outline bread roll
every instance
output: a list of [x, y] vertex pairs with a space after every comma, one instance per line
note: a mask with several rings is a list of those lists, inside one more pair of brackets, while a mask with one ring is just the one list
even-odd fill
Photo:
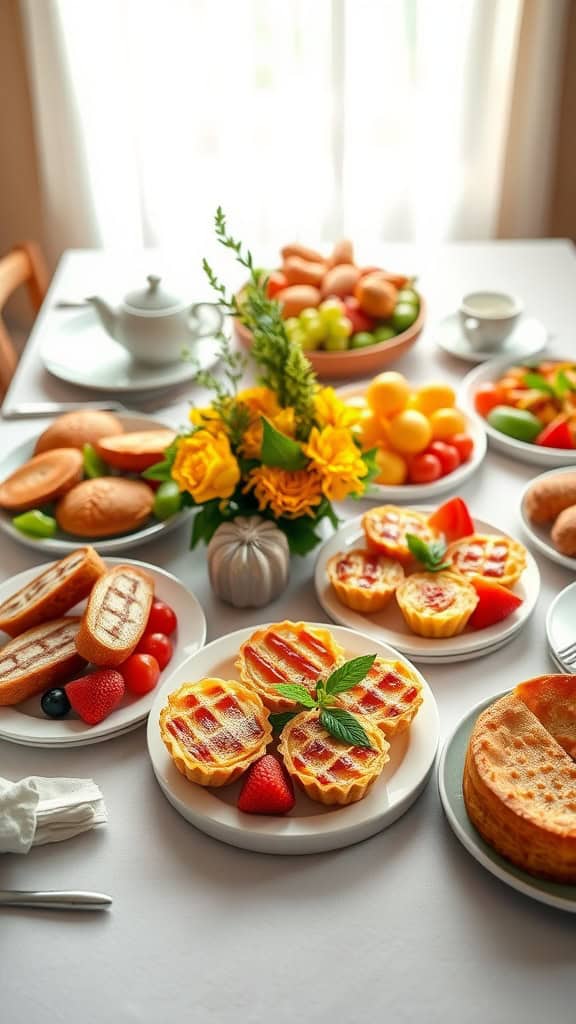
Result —
[[529, 520], [536, 525], [552, 521], [565, 509], [576, 504], [576, 471], [548, 476], [535, 481], [527, 491], [524, 501], [525, 512]]
[[26, 631], [10, 641], [0, 652], [0, 706], [14, 705], [69, 677], [84, 665], [84, 660], [77, 650], [75, 642], [80, 619], [76, 617], [65, 617], [47, 622]]
[[130, 565], [119, 565], [110, 570], [97, 581], [91, 593], [81, 622], [76, 641], [77, 651], [88, 661], [100, 666], [115, 666], [120, 664], [132, 654], [146, 627], [154, 594], [154, 581], [147, 573]]
[[576, 504], [563, 510], [556, 519], [551, 531], [551, 539], [554, 546], [560, 553], [570, 557], [576, 557]]
[[60, 497], [81, 480], [83, 471], [83, 458], [81, 453], [73, 448], [59, 448], [34, 456], [14, 472], [0, 484], [0, 507], [12, 512], [17, 512], [35, 508]]
[[124, 429], [120, 420], [113, 413], [97, 410], [79, 409], [59, 416], [39, 437], [35, 447], [35, 455], [55, 448], [70, 447], [81, 450], [86, 443], [94, 445], [98, 440], [107, 436], [120, 434]]
[[151, 513], [154, 501], [154, 493], [145, 482], [115, 477], [100, 477], [81, 482], [66, 494], [56, 507], [55, 514], [58, 524], [62, 530], [74, 536], [95, 538], [119, 535], [136, 529], [144, 523]]
[[92, 547], [78, 548], [78, 549], [52, 565], [11, 596], [0, 605], [0, 629], [13, 637], [41, 623], [58, 618], [87, 596], [98, 578], [106, 572], [106, 565]]

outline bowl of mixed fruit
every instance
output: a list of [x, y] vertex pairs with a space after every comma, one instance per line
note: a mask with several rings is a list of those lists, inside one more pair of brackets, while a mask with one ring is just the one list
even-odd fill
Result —
[[493, 446], [523, 461], [543, 465], [556, 466], [576, 463], [576, 361], [541, 357], [533, 362], [520, 364], [499, 360], [483, 364], [464, 378], [461, 400], [463, 407], [481, 419]]
[[[281, 250], [282, 264], [277, 270], [265, 271], [267, 296], [279, 301], [288, 336], [301, 345], [319, 377], [337, 379], [371, 374], [398, 357], [416, 341], [423, 327], [425, 312], [424, 302], [409, 276], [372, 265], [366, 266], [356, 262], [351, 241], [341, 240], [328, 256], [298, 244], [284, 246]], [[246, 348], [252, 344], [252, 333], [236, 319], [234, 332]]]

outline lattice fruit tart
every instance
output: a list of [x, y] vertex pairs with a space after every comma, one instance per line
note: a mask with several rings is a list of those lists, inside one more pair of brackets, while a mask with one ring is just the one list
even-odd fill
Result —
[[576, 676], [553, 675], [538, 678], [519, 685], [513, 692], [498, 700], [478, 716], [469, 740], [463, 774], [463, 794], [468, 816], [485, 841], [510, 861], [529, 873], [563, 883], [576, 883], [576, 765], [561, 744], [568, 745], [573, 751], [576, 731]]
[[350, 551], [336, 554], [328, 562], [327, 571], [330, 582], [339, 600], [353, 610], [368, 614], [382, 610], [389, 602], [398, 586], [404, 578], [404, 572], [400, 563], [381, 554], [360, 549], [355, 549]]
[[446, 560], [451, 562], [454, 568], [466, 576], [476, 578], [483, 578], [495, 581], [506, 587], [512, 587], [518, 580], [526, 567], [527, 557], [526, 548], [518, 541], [502, 536], [475, 533], [450, 545], [446, 552]]
[[367, 674], [361, 682], [352, 688], [338, 695], [338, 704], [351, 713], [362, 716], [383, 731], [387, 738], [398, 735], [408, 728], [423, 701], [421, 684], [417, 676], [402, 662], [385, 659], [378, 656]]
[[225, 681], [215, 677], [186, 683], [168, 697], [168, 703], [160, 712], [160, 728], [162, 739], [178, 770], [191, 781], [207, 787], [221, 787], [234, 781], [255, 761], [263, 756], [273, 735], [267, 712], [258, 695], [254, 691], [235, 681]]
[[373, 508], [362, 517], [362, 524], [368, 548], [373, 551], [385, 555], [406, 565], [414, 560], [406, 542], [406, 534], [413, 534], [428, 544], [439, 539], [440, 535], [436, 529], [429, 525], [427, 514], [409, 509], [390, 505]]
[[283, 621], [255, 632], [240, 648], [236, 665], [243, 683], [258, 693], [266, 707], [275, 712], [294, 710], [296, 706], [295, 702], [277, 693], [276, 686], [283, 684], [303, 684], [312, 694], [318, 680], [326, 679], [338, 664], [344, 660], [344, 651], [336, 642], [329, 630], [314, 628], [302, 622]]
[[464, 630], [478, 602], [478, 596], [470, 581], [458, 573], [446, 571], [416, 573], [406, 578], [396, 592], [396, 599], [406, 623], [415, 634], [427, 637], [443, 638], [455, 636]]
[[382, 732], [366, 718], [361, 718], [362, 726], [370, 742], [370, 747], [352, 746], [335, 738], [320, 723], [318, 710], [311, 710], [297, 715], [284, 726], [278, 748], [289, 774], [312, 800], [327, 805], [347, 805], [362, 799], [381, 773], [389, 758], [389, 746]]

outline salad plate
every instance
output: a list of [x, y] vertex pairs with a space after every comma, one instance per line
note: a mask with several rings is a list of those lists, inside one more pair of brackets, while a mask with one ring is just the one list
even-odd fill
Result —
[[[422, 685], [423, 702], [409, 729], [391, 740], [390, 760], [364, 799], [344, 807], [329, 807], [312, 801], [298, 792], [295, 808], [286, 816], [249, 815], [238, 810], [236, 803], [242, 780], [219, 789], [210, 789], [190, 782], [178, 772], [161, 739], [159, 723], [160, 712], [170, 693], [186, 682], [196, 681], [205, 677], [238, 678], [234, 664], [240, 645], [254, 633], [253, 626], [215, 640], [190, 657], [165, 680], [155, 697], [147, 727], [148, 748], [155, 776], [166, 798], [185, 819], [203, 832], [231, 845], [263, 853], [299, 855], [333, 850], [359, 842], [389, 826], [406, 811], [423, 790], [434, 764], [439, 738], [439, 721], [436, 703], [427, 682], [413, 666], [409, 666]], [[360, 633], [337, 626], [331, 629], [334, 639], [345, 648], [347, 658], [374, 652], [387, 659], [406, 660], [387, 644]], [[325, 629], [326, 623], [310, 624]]]
[[554, 562], [576, 573], [576, 557], [571, 557], [562, 553], [555, 548], [551, 540], [550, 531], [553, 523], [535, 524], [529, 520], [526, 509], [526, 502], [527, 492], [538, 482], [566, 472], [574, 471], [571, 466], [564, 466], [549, 471], [531, 479], [525, 486], [521, 496], [520, 505], [520, 515], [523, 529], [527, 537], [537, 550]]
[[456, 836], [468, 852], [488, 871], [505, 884], [534, 900], [576, 914], [576, 885], [562, 884], [538, 878], [527, 873], [504, 858], [483, 840], [468, 818], [462, 792], [462, 782], [465, 758], [469, 738], [476, 719], [482, 711], [508, 692], [504, 691], [482, 701], [466, 713], [443, 748], [438, 767], [438, 784], [440, 798], [448, 821]]
[[[57, 720], [46, 717], [42, 712], [39, 694], [17, 705], [0, 708], [0, 738], [22, 745], [60, 749], [91, 744], [114, 738], [142, 724], [148, 715], [156, 694], [155, 690], [137, 699], [126, 693], [121, 703], [108, 718], [93, 727], [78, 718], [68, 717]], [[105, 564], [110, 568], [115, 565], [130, 565], [143, 569], [154, 579], [155, 597], [167, 603], [175, 612], [180, 625], [173, 638], [174, 646], [171, 666], [174, 671], [204, 644], [206, 633], [206, 621], [200, 602], [176, 577], [164, 570], [146, 563], [129, 559], [105, 558]], [[25, 586], [48, 567], [50, 562], [27, 570], [0, 584], [0, 602], [5, 601], [9, 596]], [[83, 601], [67, 614], [79, 614], [85, 605]]]
[[[395, 602], [391, 601], [383, 610], [369, 615], [355, 611], [339, 601], [328, 580], [327, 564], [331, 557], [341, 552], [365, 547], [365, 537], [362, 525], [362, 515], [349, 521], [334, 533], [319, 549], [315, 570], [315, 590], [320, 604], [333, 621], [362, 632], [374, 639], [382, 640], [416, 661], [439, 664], [468, 660], [491, 653], [509, 642], [524, 626], [534, 610], [540, 589], [540, 575], [535, 559], [527, 552], [527, 567], [513, 590], [522, 600], [522, 605], [506, 619], [499, 623], [480, 630], [468, 629], [456, 636], [443, 638], [423, 637], [411, 632]], [[508, 536], [494, 526], [479, 519], [473, 519], [475, 532]], [[417, 507], [416, 511], [429, 513], [434, 510], [429, 507]]]
[[[190, 507], [185, 507], [166, 520], [160, 521], [152, 517], [141, 526], [131, 532], [113, 537], [97, 538], [85, 538], [75, 537], [60, 530], [51, 538], [32, 537], [17, 529], [12, 522], [12, 514], [0, 508], [0, 531], [17, 542], [49, 556], [68, 554], [83, 544], [89, 544], [102, 555], [125, 551], [155, 539], [175, 529], [191, 518], [193, 511]], [[0, 457], [0, 480], [3, 480], [33, 456], [36, 436], [32, 436]], [[166, 424], [142, 415], [117, 413], [118, 418], [127, 432], [166, 428]]]
[[[562, 673], [576, 673], [576, 661], [574, 648], [575, 638], [574, 624], [576, 620], [576, 583], [572, 583], [563, 589], [554, 599], [548, 609], [546, 620], [546, 633], [549, 650], [554, 661]], [[569, 657], [571, 661], [564, 661], [561, 653]]]

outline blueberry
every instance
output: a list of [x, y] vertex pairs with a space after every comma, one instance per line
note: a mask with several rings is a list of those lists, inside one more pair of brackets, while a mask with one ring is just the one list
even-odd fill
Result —
[[71, 705], [64, 689], [57, 688], [46, 691], [41, 698], [41, 706], [44, 713], [51, 718], [60, 718], [65, 716], [70, 710]]

